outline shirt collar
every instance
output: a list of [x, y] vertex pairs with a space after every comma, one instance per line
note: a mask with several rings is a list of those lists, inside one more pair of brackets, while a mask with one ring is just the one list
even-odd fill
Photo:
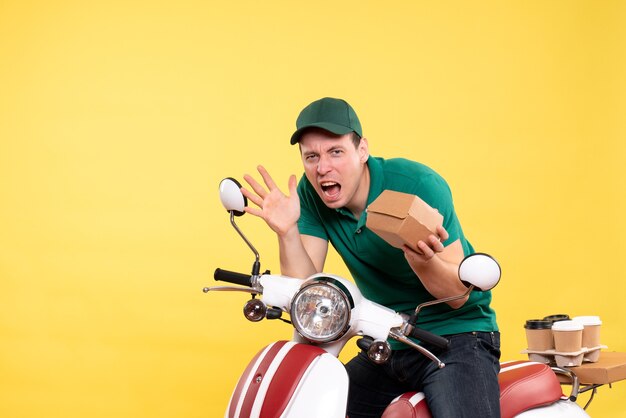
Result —
[[369, 168], [370, 174], [370, 188], [367, 201], [367, 207], [383, 192], [384, 182], [384, 174], [382, 164], [380, 159], [370, 156], [367, 162]]

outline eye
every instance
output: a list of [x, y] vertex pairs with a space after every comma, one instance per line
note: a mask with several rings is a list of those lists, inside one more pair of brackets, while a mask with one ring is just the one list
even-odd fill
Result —
[[342, 154], [343, 152], [343, 150], [339, 149], [334, 149], [332, 150], [331, 150], [330, 154], [333, 156], [338, 156]]
[[305, 156], [305, 161], [310, 163], [315, 162], [318, 158], [318, 156], [314, 154], [310, 154]]

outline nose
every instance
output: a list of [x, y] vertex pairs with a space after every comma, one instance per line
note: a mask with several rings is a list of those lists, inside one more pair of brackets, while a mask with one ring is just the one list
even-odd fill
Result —
[[328, 173], [332, 168], [331, 163], [328, 157], [321, 155], [318, 161], [317, 168], [317, 170], [318, 174], [323, 174], [321, 175]]

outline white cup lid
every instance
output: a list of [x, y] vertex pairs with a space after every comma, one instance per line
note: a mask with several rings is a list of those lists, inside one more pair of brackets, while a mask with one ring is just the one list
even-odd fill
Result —
[[572, 320], [565, 320], [563, 321], [558, 321], [553, 323], [552, 328], [553, 331], [574, 331], [583, 330], [584, 326], [581, 322], [574, 321]]
[[581, 323], [588, 326], [593, 325], [601, 325], [602, 323], [599, 316], [578, 316], [571, 319], [573, 320], [573, 321]]

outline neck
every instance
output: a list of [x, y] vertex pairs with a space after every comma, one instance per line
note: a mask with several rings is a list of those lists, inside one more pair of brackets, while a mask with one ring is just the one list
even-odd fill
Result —
[[359, 219], [366, 207], [369, 194], [370, 184], [370, 175], [369, 168], [366, 163], [364, 166], [363, 172], [356, 191], [351, 202], [345, 207], [356, 217], [354, 218]]

